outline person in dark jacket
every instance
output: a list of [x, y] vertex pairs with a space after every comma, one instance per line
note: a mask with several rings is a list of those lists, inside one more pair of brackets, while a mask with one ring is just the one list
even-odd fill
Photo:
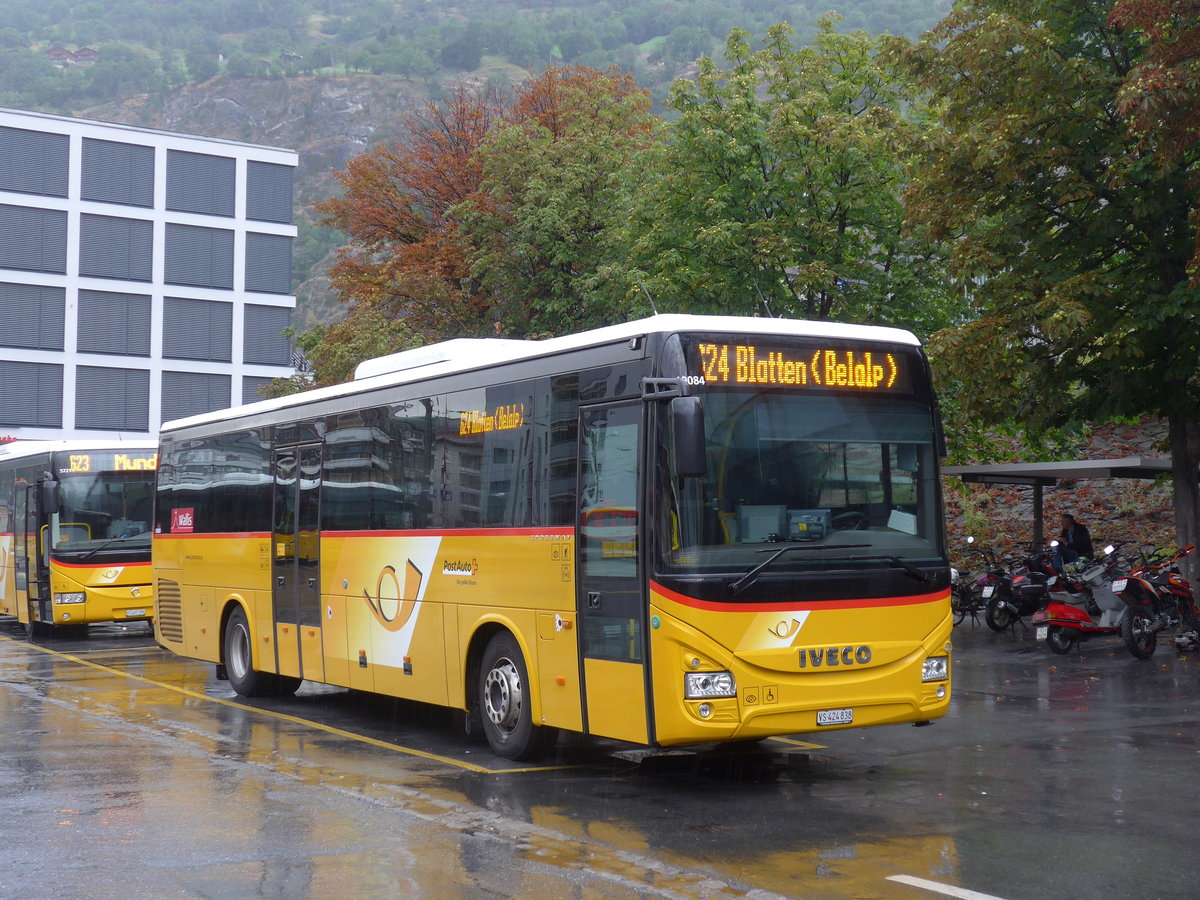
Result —
[[1075, 519], [1072, 514], [1063, 514], [1061, 518], [1062, 530], [1058, 540], [1058, 544], [1053, 553], [1053, 565], [1061, 571], [1062, 564], [1072, 562], [1081, 557], [1091, 557], [1094, 552], [1089, 530]]

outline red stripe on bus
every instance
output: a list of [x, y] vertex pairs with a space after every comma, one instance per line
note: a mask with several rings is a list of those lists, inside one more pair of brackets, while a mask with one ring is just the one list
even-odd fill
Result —
[[946, 601], [949, 592], [941, 592], [909, 597], [865, 598], [819, 601], [761, 603], [745, 604], [732, 602], [724, 603], [706, 601], [684, 595], [667, 588], [651, 580], [652, 591], [673, 602], [693, 608], [726, 612], [772, 612], [794, 610], [853, 609], [917, 605]]

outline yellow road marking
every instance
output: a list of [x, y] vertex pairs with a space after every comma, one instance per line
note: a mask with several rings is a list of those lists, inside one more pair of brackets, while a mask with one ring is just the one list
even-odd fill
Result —
[[126, 672], [70, 654], [0, 635], [0, 640], [15, 643], [87, 667], [106, 672], [189, 697], [265, 715], [278, 720], [305, 726], [354, 741], [482, 774], [509, 774], [565, 770], [583, 768], [575, 765], [567, 766], [525, 767], [507, 769], [493, 769], [377, 739], [287, 714], [244, 704]]

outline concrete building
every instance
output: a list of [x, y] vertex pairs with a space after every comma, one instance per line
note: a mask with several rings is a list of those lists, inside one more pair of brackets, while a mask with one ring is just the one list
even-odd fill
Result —
[[291, 292], [293, 173], [299, 157], [288, 150], [0, 108], [0, 439], [96, 438], [156, 434], [162, 421], [254, 401], [258, 388], [273, 378], [292, 374], [291, 349], [284, 334], [296, 301]]

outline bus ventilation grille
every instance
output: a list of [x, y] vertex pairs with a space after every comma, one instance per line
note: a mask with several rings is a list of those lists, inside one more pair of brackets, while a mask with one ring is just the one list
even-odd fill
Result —
[[157, 582], [156, 597], [156, 618], [159, 631], [163, 639], [175, 643], [183, 643], [182, 601], [180, 585], [176, 582], [160, 578]]

